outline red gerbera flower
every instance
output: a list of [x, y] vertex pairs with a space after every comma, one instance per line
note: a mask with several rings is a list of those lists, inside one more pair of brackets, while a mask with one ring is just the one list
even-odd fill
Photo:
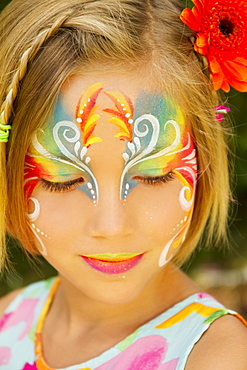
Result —
[[215, 90], [222, 89], [227, 93], [230, 89], [230, 85], [240, 92], [247, 92], [247, 4], [246, 0], [192, 0], [195, 5], [192, 10], [185, 8], [180, 17], [185, 24], [196, 32], [196, 41], [194, 47], [197, 52], [206, 56], [209, 64], [209, 68], [212, 75], [212, 81]]

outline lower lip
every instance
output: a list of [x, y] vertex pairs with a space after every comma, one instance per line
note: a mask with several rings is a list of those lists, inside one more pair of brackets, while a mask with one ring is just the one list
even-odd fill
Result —
[[118, 261], [104, 261], [97, 259], [96, 259], [89, 257], [81, 256], [87, 264], [88, 264], [93, 268], [97, 270], [106, 274], [119, 274], [124, 273], [132, 268], [137, 265], [143, 256], [143, 254], [130, 258], [126, 260]]

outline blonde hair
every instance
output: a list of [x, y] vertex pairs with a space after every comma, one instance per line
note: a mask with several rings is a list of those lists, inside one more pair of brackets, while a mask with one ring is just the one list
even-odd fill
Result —
[[183, 7], [177, 0], [72, 0], [68, 1], [60, 0], [13, 0], [2, 13], [0, 19], [1, 28], [0, 37], [0, 103], [5, 116], [5, 121], [12, 125], [9, 143], [0, 145], [1, 167], [0, 197], [1, 201], [0, 227], [1, 257], [1, 266], [6, 255], [4, 244], [6, 231], [20, 241], [27, 251], [37, 253], [30, 232], [25, 213], [26, 207], [23, 186], [24, 158], [34, 132], [43, 125], [51, 111], [62, 85], [68, 77], [79, 72], [85, 67], [102, 63], [125, 65], [135, 65], [148, 62], [153, 66], [151, 70], [159, 88], [169, 93], [183, 110], [197, 147], [199, 171], [196, 199], [192, 222], [186, 239], [176, 257], [176, 262], [181, 263], [191, 254], [207, 225], [207, 241], [211, 241], [214, 236], [217, 242], [226, 235], [229, 193], [228, 166], [226, 136], [227, 132], [215, 118], [213, 107], [219, 104], [219, 98], [213, 89], [203, 58], [193, 51], [193, 33], [180, 21], [179, 16]]

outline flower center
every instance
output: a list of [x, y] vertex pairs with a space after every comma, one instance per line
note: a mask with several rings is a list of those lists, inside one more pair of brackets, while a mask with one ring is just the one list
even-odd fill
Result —
[[[246, 16], [247, 4], [243, 2], [240, 7], [239, 0], [224, 0], [220, 1], [212, 2], [214, 3], [207, 16], [206, 24], [207, 24], [209, 35], [211, 45], [219, 50], [226, 51], [231, 53], [235, 53], [235, 57], [237, 56], [236, 53], [239, 53], [242, 47], [243, 43], [247, 36], [247, 28], [246, 26], [247, 20]], [[226, 5], [229, 1], [230, 5]]]
[[235, 27], [233, 23], [228, 19], [221, 19], [219, 23], [219, 28], [223, 35], [226, 36], [231, 36], [229, 35], [233, 34], [234, 28]]

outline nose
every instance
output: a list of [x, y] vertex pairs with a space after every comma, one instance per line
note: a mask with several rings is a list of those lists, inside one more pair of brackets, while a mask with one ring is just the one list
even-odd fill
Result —
[[115, 240], [127, 237], [133, 233], [135, 228], [134, 223], [133, 215], [129, 214], [127, 205], [124, 200], [120, 200], [120, 195], [119, 188], [111, 188], [109, 187], [104, 189], [100, 189], [100, 196], [97, 205], [93, 209], [90, 216], [88, 224], [88, 230], [89, 234], [93, 237], [102, 238], [111, 240]]

